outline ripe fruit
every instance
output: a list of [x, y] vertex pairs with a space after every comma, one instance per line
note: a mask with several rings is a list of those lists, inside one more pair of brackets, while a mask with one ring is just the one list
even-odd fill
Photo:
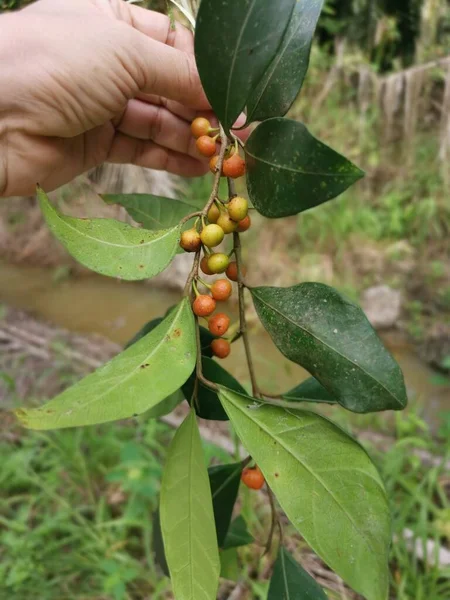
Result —
[[240, 177], [245, 174], [245, 162], [237, 152], [229, 158], [224, 161], [222, 170], [224, 175], [231, 178], [236, 178]]
[[206, 118], [198, 117], [192, 122], [191, 126], [191, 130], [192, 134], [195, 138], [199, 138], [202, 136], [207, 136], [211, 128], [210, 122]]
[[212, 138], [208, 136], [202, 136], [196, 140], [196, 146], [198, 150], [202, 155], [206, 157], [210, 157], [214, 155], [216, 151], [216, 141]]
[[246, 231], [250, 228], [251, 224], [251, 219], [249, 215], [247, 215], [243, 220], [239, 221], [237, 231], [241, 233]]
[[[211, 172], [214, 174], [216, 174], [217, 170], [217, 164], [219, 159], [219, 155], [216, 155], [212, 157], [209, 163], [209, 167]], [[223, 168], [222, 171], [221, 175], [223, 176]]]
[[230, 354], [231, 348], [230, 343], [226, 340], [218, 338], [220, 339], [214, 339], [211, 343], [211, 349], [214, 355], [220, 358], [226, 358]]
[[201, 239], [200, 235], [195, 228], [184, 231], [181, 235], [180, 245], [185, 251], [190, 252], [197, 252], [201, 247]]
[[227, 207], [230, 218], [238, 222], [242, 221], [247, 216], [248, 212], [248, 201], [244, 198], [239, 196], [235, 196], [237, 197], [232, 198], [228, 204]]
[[210, 208], [207, 214], [208, 221], [213, 224], [216, 223], [221, 213], [217, 205], [213, 204]]
[[199, 295], [195, 300], [192, 307], [194, 314], [200, 317], [205, 317], [211, 315], [214, 311], [216, 307], [216, 302], [211, 296], [207, 295]]
[[217, 221], [217, 225], [221, 227], [225, 234], [230, 234], [237, 230], [238, 223], [230, 218], [229, 213], [223, 212], [219, 217]]
[[218, 279], [212, 284], [211, 288], [211, 292], [214, 299], [218, 301], [224, 301], [228, 299], [231, 295], [232, 291], [232, 286], [230, 282], [226, 279]]
[[219, 337], [224, 335], [227, 331], [229, 327], [230, 323], [230, 318], [224, 313], [218, 313], [210, 318], [208, 325], [210, 332], [214, 335]]
[[241, 479], [244, 484], [251, 489], [258, 490], [262, 488], [265, 482], [264, 476], [257, 466], [254, 468], [244, 468], [242, 472]]
[[227, 270], [229, 263], [229, 259], [228, 255], [221, 253], [215, 253], [211, 254], [208, 260], [208, 266], [212, 273], [216, 274], [225, 272]]
[[210, 224], [203, 228], [200, 236], [201, 240], [205, 246], [210, 247], [214, 247], [220, 244], [224, 237], [224, 231], [219, 225], [215, 224]]
[[209, 256], [205, 255], [201, 260], [200, 265], [200, 267], [203, 273], [207, 275], [211, 275], [214, 273], [209, 269], [208, 264], [208, 260]]

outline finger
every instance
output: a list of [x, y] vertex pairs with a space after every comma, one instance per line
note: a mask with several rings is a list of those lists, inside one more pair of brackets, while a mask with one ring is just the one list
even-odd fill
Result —
[[116, 129], [130, 137], [145, 140], [153, 141], [157, 144], [180, 153], [188, 155], [198, 159], [199, 157], [195, 144], [195, 140], [192, 135], [189, 122], [179, 118], [161, 105], [157, 106], [137, 100], [130, 100], [120, 122], [117, 126]]
[[140, 140], [126, 136], [125, 134], [117, 133], [114, 139], [106, 162], [125, 164], [131, 164], [154, 169], [167, 171], [173, 174], [186, 177], [194, 177], [204, 175], [208, 170], [208, 165], [189, 156], [164, 148], [153, 142]]
[[150, 104], [164, 106], [168, 110], [174, 114], [189, 122], [190, 122], [197, 116], [198, 112], [194, 109], [187, 107], [180, 103], [163, 97], [152, 94], [140, 93], [136, 95], [136, 99], [137, 99]]

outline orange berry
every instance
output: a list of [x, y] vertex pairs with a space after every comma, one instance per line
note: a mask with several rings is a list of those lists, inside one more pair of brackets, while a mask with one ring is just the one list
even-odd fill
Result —
[[233, 178], [238, 178], [245, 174], [246, 167], [244, 159], [243, 160], [237, 152], [223, 162], [223, 174], [227, 177]]
[[230, 354], [231, 350], [230, 343], [226, 340], [220, 338], [214, 339], [211, 343], [211, 349], [214, 355], [220, 358], [226, 358]]
[[224, 235], [224, 231], [219, 225], [215, 224], [205, 225], [200, 235], [202, 243], [209, 248], [214, 247], [218, 245], [223, 241]]
[[[232, 281], [238, 281], [238, 274], [237, 263], [235, 262], [231, 262], [226, 270], [226, 274], [228, 278]], [[245, 276], [246, 272], [246, 268], [242, 266], [242, 275]]]
[[218, 313], [209, 319], [208, 326], [211, 333], [216, 336], [220, 337], [224, 335], [227, 331], [229, 327], [230, 323], [230, 318], [224, 313]]
[[213, 224], [217, 223], [217, 221], [221, 213], [217, 205], [214, 203], [210, 208], [208, 211], [207, 216], [209, 222]]
[[211, 315], [214, 311], [216, 307], [216, 302], [211, 296], [207, 295], [199, 295], [195, 300], [192, 306], [194, 314], [200, 317], [205, 317]]
[[217, 225], [221, 227], [225, 234], [230, 234], [237, 230], [238, 226], [237, 222], [232, 220], [227, 212], [223, 212], [219, 217], [217, 221]]
[[[209, 163], [209, 167], [211, 172], [214, 174], [216, 174], [217, 170], [217, 164], [219, 159], [219, 155], [216, 155], [212, 157]], [[222, 168], [222, 174], [221, 174], [223, 177], [223, 170]]]
[[226, 279], [218, 279], [212, 284], [211, 288], [211, 292], [214, 299], [218, 301], [223, 301], [228, 300], [232, 293], [232, 286], [230, 282]]
[[213, 275], [213, 272], [209, 269], [208, 264], [208, 262], [209, 256], [205, 255], [201, 260], [200, 265], [200, 267], [203, 273], [207, 275]]
[[200, 138], [201, 136], [205, 136], [209, 134], [211, 127], [210, 121], [205, 118], [199, 117], [193, 120], [191, 125], [191, 129], [192, 135], [196, 138]]
[[244, 219], [247, 215], [248, 211], [248, 201], [244, 198], [239, 196], [235, 196], [235, 197], [231, 199], [227, 206], [228, 213], [231, 219], [235, 221], [239, 222]]
[[249, 215], [248, 214], [245, 218], [240, 221], [239, 220], [237, 231], [241, 233], [246, 231], [250, 228], [251, 224], [251, 219]]
[[265, 482], [264, 476], [257, 466], [254, 468], [244, 468], [242, 472], [241, 479], [244, 484], [251, 489], [258, 490], [262, 488]]
[[185, 251], [190, 252], [197, 252], [201, 247], [201, 239], [200, 235], [195, 228], [184, 231], [181, 235], [180, 245]]
[[206, 157], [210, 157], [214, 155], [216, 151], [216, 143], [214, 139], [208, 136], [202, 136], [196, 140], [196, 146], [198, 150], [202, 155]]
[[222, 273], [226, 271], [229, 265], [229, 258], [227, 254], [221, 253], [215, 253], [210, 255], [208, 259], [208, 266], [212, 273], [217, 274]]

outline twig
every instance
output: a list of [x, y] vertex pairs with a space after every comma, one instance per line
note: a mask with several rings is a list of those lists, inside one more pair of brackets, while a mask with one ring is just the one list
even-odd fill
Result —
[[202, 217], [206, 217], [208, 212], [214, 201], [218, 196], [219, 189], [223, 163], [226, 151], [228, 144], [228, 138], [221, 124], [219, 124], [220, 132], [221, 146], [217, 163], [215, 177], [213, 187], [208, 201], [201, 213]]
[[197, 349], [196, 370], [196, 381], [201, 383], [207, 387], [215, 391], [219, 391], [219, 386], [205, 378], [202, 371], [202, 353], [200, 331], [199, 324], [199, 320], [197, 316], [195, 316], [196, 342]]
[[189, 214], [184, 217], [181, 220], [179, 225], [182, 226], [188, 221], [193, 218], [196, 217], [198, 217], [202, 215], [202, 213], [201, 211], [197, 211]]
[[200, 250], [195, 255], [194, 262], [188, 277], [186, 283], [183, 293], [183, 296], [187, 296], [190, 297], [192, 292], [192, 284], [196, 275], [198, 274], [198, 268], [200, 260]]
[[277, 513], [275, 505], [273, 493], [269, 486], [267, 484], [267, 491], [269, 499], [271, 511], [271, 525], [264, 551], [263, 556], [265, 556], [271, 549], [276, 525], [277, 522], [281, 531], [281, 525]]

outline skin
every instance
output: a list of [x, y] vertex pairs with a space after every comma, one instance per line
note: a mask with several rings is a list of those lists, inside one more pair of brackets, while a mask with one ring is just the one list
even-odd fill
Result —
[[173, 30], [166, 16], [117, 0], [40, 0], [21, 11], [0, 15], [0, 54], [2, 58], [0, 79], [0, 196], [25, 195], [34, 193], [37, 181], [46, 191], [50, 191], [103, 162], [135, 164], [184, 176], [199, 176], [208, 171], [208, 163], [198, 155], [190, 128], [191, 121], [200, 114], [216, 124], [201, 86], [193, 54], [193, 38], [190, 32], [177, 23]]

